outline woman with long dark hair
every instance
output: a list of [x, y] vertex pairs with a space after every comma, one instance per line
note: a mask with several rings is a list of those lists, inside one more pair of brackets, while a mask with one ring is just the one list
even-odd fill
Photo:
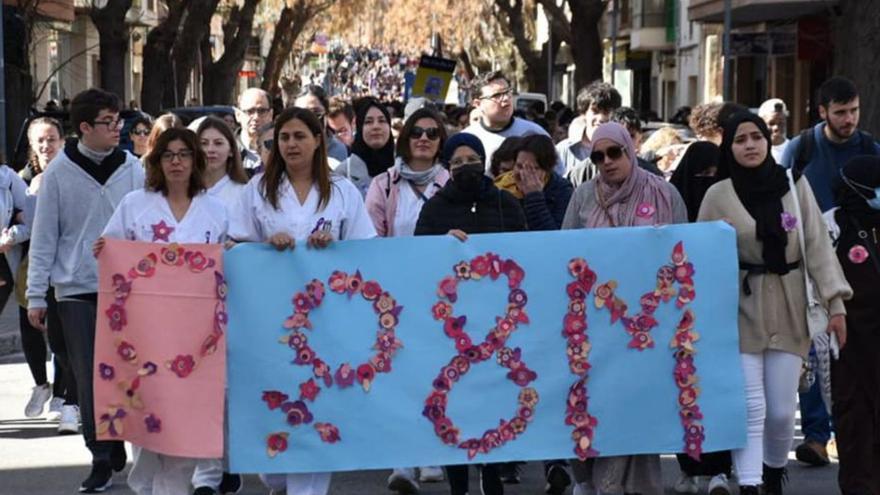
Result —
[[391, 117], [385, 106], [375, 99], [367, 97], [359, 101], [356, 107], [356, 133], [350, 156], [336, 167], [334, 171], [352, 181], [365, 197], [372, 179], [385, 172], [395, 164], [395, 144], [391, 129]]

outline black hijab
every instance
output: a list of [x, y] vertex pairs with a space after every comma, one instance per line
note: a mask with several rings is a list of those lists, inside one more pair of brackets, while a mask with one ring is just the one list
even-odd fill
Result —
[[848, 161], [841, 170], [841, 175], [845, 179], [837, 182], [835, 194], [837, 204], [843, 211], [859, 220], [862, 225], [875, 225], [880, 224], [880, 210], [873, 209], [867, 203], [865, 198], [871, 198], [873, 193], [870, 189], [880, 188], [880, 156], [857, 156]]
[[359, 102], [356, 109], [356, 132], [354, 141], [352, 147], [352, 153], [361, 158], [365, 162], [370, 178], [375, 177], [394, 165], [394, 143], [393, 138], [389, 133], [389, 138], [386, 144], [381, 148], [377, 150], [372, 148], [365, 143], [364, 138], [363, 128], [367, 113], [372, 108], [376, 108], [380, 110], [386, 119], [390, 130], [391, 119], [387, 109], [378, 101], [372, 98], [366, 98]]
[[[789, 184], [785, 169], [776, 163], [771, 154], [772, 144], [769, 131], [763, 119], [752, 113], [740, 111], [729, 117], [724, 127], [723, 139], [720, 150], [721, 160], [719, 171], [719, 179], [731, 178], [737, 196], [756, 223], [756, 237], [763, 244], [762, 256], [767, 270], [773, 273], [783, 275], [789, 272], [785, 256], [785, 249], [789, 238], [782, 224], [782, 216], [783, 210], [782, 199], [789, 191]], [[755, 124], [767, 142], [765, 161], [760, 166], [753, 168], [744, 167], [737, 163], [732, 152], [732, 145], [739, 126], [745, 123]], [[795, 179], [799, 178], [797, 173]]]
[[681, 195], [686, 205], [690, 222], [696, 222], [700, 206], [708, 189], [719, 180], [717, 175], [703, 175], [712, 167], [718, 167], [720, 152], [718, 146], [713, 143], [705, 141], [699, 141], [692, 144], [687, 148], [669, 182], [676, 187]]

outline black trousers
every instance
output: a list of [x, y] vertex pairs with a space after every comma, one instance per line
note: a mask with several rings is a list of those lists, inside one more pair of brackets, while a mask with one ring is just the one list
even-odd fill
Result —
[[97, 303], [88, 301], [60, 301], [58, 305], [64, 335], [73, 374], [77, 387], [84, 440], [93, 457], [93, 464], [109, 464], [114, 450], [123, 447], [122, 441], [97, 441], [96, 433], [93, 385], [94, 351]]
[[857, 321], [848, 318], [848, 339], [838, 361], [832, 360], [832, 412], [835, 425], [839, 462], [838, 484], [843, 495], [880, 495], [880, 332], [859, 330]]
[[44, 385], [48, 380], [45, 363], [47, 359], [46, 340], [48, 340], [49, 348], [53, 354], [54, 367], [53, 396], [64, 399], [66, 405], [77, 405], [77, 392], [68, 356], [57, 305], [54, 296], [54, 292], [51, 288], [47, 295], [47, 330], [45, 334], [31, 325], [28, 319], [26, 309], [19, 306], [19, 324], [21, 335], [22, 348], [31, 373], [36, 385]]
[[[474, 466], [480, 470], [480, 482], [483, 495], [503, 495], [504, 488], [500, 478], [499, 468], [501, 464], [483, 464]], [[449, 483], [451, 495], [464, 495], [468, 494], [469, 478], [469, 465], [452, 465], [450, 466], [445, 466], [446, 473]]]

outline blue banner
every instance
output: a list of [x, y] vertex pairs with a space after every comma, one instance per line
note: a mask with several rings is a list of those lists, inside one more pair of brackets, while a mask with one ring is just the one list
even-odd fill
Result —
[[233, 472], [309, 472], [652, 453], [699, 453], [742, 447], [745, 441], [745, 396], [739, 356], [737, 321], [738, 277], [735, 235], [729, 225], [720, 222], [657, 228], [625, 228], [471, 236], [464, 244], [448, 236], [337, 242], [324, 251], [300, 247], [281, 253], [264, 244], [243, 244], [225, 253], [224, 265], [229, 286], [228, 307], [229, 453]]

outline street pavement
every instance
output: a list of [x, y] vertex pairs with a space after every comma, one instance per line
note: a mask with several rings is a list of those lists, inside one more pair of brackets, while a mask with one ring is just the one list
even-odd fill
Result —
[[[12, 358], [13, 363], [0, 365], [0, 495], [40, 495], [73, 494], [80, 483], [88, 474], [90, 458], [80, 436], [57, 436], [56, 430], [57, 423], [44, 418], [25, 419], [23, 410], [33, 384], [27, 367], [20, 359]], [[789, 482], [785, 493], [799, 495], [830, 495], [839, 493], [836, 486], [837, 464], [821, 468], [809, 468], [799, 465], [792, 455], [789, 465]], [[336, 495], [389, 495], [385, 485], [389, 471], [358, 471], [334, 474], [330, 493]], [[525, 468], [520, 485], [506, 485], [506, 495], [532, 495], [545, 493], [540, 463], [530, 463]], [[664, 456], [662, 461], [666, 495], [675, 494], [671, 487], [679, 473], [674, 456]], [[255, 476], [247, 476], [242, 494], [252, 495], [269, 493]], [[126, 495], [132, 493], [125, 484], [126, 471], [115, 476], [113, 488], [106, 493], [113, 495]], [[421, 493], [428, 495], [444, 495], [449, 493], [446, 483], [423, 484]], [[480, 494], [476, 471], [471, 470], [471, 495]], [[794, 445], [801, 440], [799, 435]]]

